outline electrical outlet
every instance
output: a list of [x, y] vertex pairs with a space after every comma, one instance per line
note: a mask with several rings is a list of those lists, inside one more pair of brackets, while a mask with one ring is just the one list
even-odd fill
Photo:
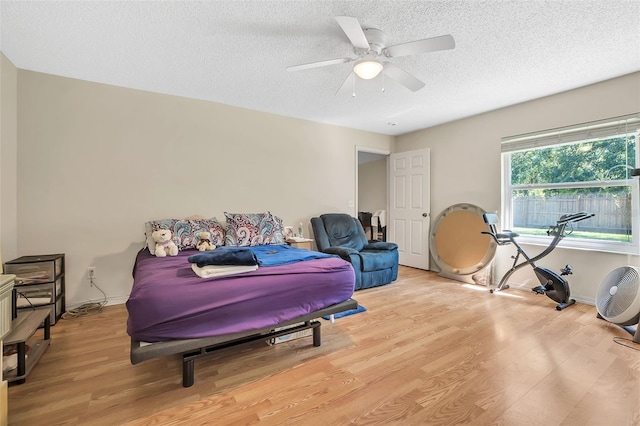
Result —
[[87, 268], [88, 278], [89, 280], [93, 280], [96, 276], [96, 267], [94, 266], [90, 266]]

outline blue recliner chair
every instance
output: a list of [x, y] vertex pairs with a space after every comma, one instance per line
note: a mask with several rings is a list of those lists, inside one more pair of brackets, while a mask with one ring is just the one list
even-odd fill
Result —
[[312, 218], [311, 222], [317, 246], [321, 252], [338, 255], [343, 259], [351, 263], [355, 271], [355, 290], [363, 289], [387, 284], [397, 279], [398, 269], [398, 246], [394, 243], [374, 241], [368, 241], [365, 235], [364, 230], [359, 220], [346, 214], [324, 214], [319, 217]]

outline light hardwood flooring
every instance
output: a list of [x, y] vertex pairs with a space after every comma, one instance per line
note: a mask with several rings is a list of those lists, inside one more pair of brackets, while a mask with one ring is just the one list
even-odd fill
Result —
[[559, 313], [549, 298], [512, 289], [495, 295], [483, 288], [438, 277], [435, 273], [401, 267], [399, 280], [389, 285], [357, 292], [355, 297], [367, 312], [337, 320], [335, 324], [322, 320], [323, 345], [314, 349], [309, 338], [269, 347], [264, 341], [226, 350], [196, 361], [194, 387], [182, 388], [180, 356], [159, 358], [133, 366], [129, 360], [129, 338], [126, 332], [127, 311], [124, 305], [108, 307], [99, 315], [61, 321], [52, 328], [52, 343], [25, 383], [9, 387], [9, 423], [17, 425], [190, 425], [211, 424], [318, 425], [377, 424], [420, 425], [487, 424], [510, 425], [640, 425], [640, 352], [614, 343], [613, 336], [630, 337], [625, 331], [596, 317], [596, 309], [579, 303]]

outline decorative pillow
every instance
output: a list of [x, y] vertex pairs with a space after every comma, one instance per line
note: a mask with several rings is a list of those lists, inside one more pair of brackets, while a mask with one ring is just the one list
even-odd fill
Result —
[[195, 249], [198, 242], [198, 234], [203, 231], [208, 231], [211, 235], [211, 243], [217, 246], [223, 245], [224, 241], [224, 229], [215, 217], [208, 219], [168, 219], [145, 222], [145, 231], [147, 239], [147, 247], [153, 255], [155, 251], [155, 243], [151, 236], [152, 232], [159, 229], [167, 229], [171, 230], [173, 235], [172, 239], [180, 251], [188, 249]]
[[[149, 221], [145, 223], [145, 231], [147, 248], [152, 255], [155, 255], [155, 248], [156, 244], [152, 236], [152, 232], [159, 229], [168, 229], [173, 230], [173, 226], [178, 219], [164, 219], [162, 220]], [[174, 243], [177, 241], [173, 238]]]
[[248, 214], [237, 214], [225, 212], [227, 230], [225, 236], [225, 245], [230, 246], [251, 246], [273, 244], [284, 244], [284, 231], [282, 221], [279, 217], [273, 215], [268, 211], [264, 213]]

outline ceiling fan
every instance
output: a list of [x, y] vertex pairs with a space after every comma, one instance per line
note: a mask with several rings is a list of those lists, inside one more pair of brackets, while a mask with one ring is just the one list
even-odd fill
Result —
[[336, 94], [340, 93], [347, 88], [356, 76], [365, 80], [373, 79], [382, 73], [413, 91], [417, 91], [424, 87], [425, 83], [387, 60], [392, 58], [436, 51], [452, 49], [456, 46], [452, 35], [446, 35], [389, 46], [385, 45], [386, 39], [384, 34], [381, 30], [373, 28], [362, 28], [357, 18], [346, 16], [336, 16], [336, 20], [349, 39], [354, 48], [355, 58], [351, 57], [332, 59], [287, 67], [287, 71], [291, 72], [332, 65], [354, 62], [353, 69]]

